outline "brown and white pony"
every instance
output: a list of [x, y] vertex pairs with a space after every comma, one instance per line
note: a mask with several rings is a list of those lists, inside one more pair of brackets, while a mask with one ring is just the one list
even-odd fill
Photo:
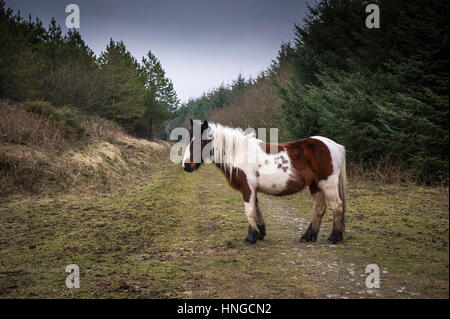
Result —
[[[206, 121], [202, 123], [190, 119], [190, 141], [183, 158], [182, 166], [187, 172], [192, 172], [199, 168], [203, 162], [213, 162], [224, 174], [230, 185], [242, 193], [245, 206], [245, 213], [249, 222], [248, 234], [244, 242], [250, 244], [263, 239], [266, 234], [265, 224], [258, 205], [257, 192], [278, 196], [296, 193], [308, 186], [315, 202], [315, 209], [312, 221], [305, 233], [300, 237], [300, 242], [316, 241], [322, 218], [325, 212], [327, 199], [333, 212], [333, 229], [328, 241], [334, 244], [343, 240], [346, 196], [345, 186], [346, 182], [346, 171], [345, 150], [343, 146], [325, 137], [315, 136], [295, 141], [284, 143], [267, 143], [258, 139], [252, 134], [246, 134], [240, 129], [227, 127]], [[195, 142], [194, 132], [201, 132], [197, 138], [202, 142]]]

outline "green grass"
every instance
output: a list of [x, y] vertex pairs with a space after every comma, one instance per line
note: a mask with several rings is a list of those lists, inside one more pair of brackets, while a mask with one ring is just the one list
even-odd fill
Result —
[[[220, 172], [212, 166], [207, 166], [192, 174], [184, 173], [178, 165], [164, 164], [152, 173], [151, 178], [145, 185], [96, 196], [59, 195], [54, 197], [28, 197], [3, 200], [0, 206], [0, 297], [5, 298], [197, 298], [271, 298], [312, 298], [338, 292], [343, 296], [353, 298], [370, 297], [361, 286], [365, 282], [364, 266], [376, 262], [384, 271], [380, 297], [448, 297], [448, 189], [412, 186], [380, 185], [372, 183], [350, 183], [346, 241], [334, 248], [324, 243], [331, 226], [331, 214], [327, 212], [318, 242], [311, 244], [297, 243], [312, 214], [312, 200], [307, 192], [287, 197], [261, 196], [261, 207], [267, 223], [268, 235], [264, 241], [248, 247], [242, 243], [248, 229], [241, 195], [229, 188]], [[65, 267], [70, 264], [78, 264], [81, 274], [80, 288], [71, 291], [65, 287]], [[355, 264], [356, 277], [348, 276], [349, 263]], [[407, 286], [406, 292], [396, 292], [400, 286]], [[300, 232], [299, 221], [304, 223]]]

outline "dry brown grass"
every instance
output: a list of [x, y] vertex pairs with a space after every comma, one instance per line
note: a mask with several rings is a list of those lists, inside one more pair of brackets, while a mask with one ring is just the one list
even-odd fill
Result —
[[347, 167], [347, 171], [350, 179], [357, 181], [371, 181], [386, 184], [397, 184], [399, 185], [412, 183], [418, 185], [439, 185], [448, 186], [448, 183], [443, 183], [444, 178], [433, 180], [423, 177], [418, 170], [406, 165], [403, 165], [397, 161], [393, 161], [389, 156], [376, 162], [369, 166], [362, 166], [353, 162], [348, 163]]
[[58, 149], [62, 149], [67, 146], [67, 140], [62, 136], [62, 132], [55, 122], [43, 115], [25, 111], [20, 105], [11, 103], [7, 101], [0, 101], [0, 113], [1, 117], [0, 126], [0, 142], [7, 143], [32, 146], [42, 149], [53, 150]]
[[118, 136], [122, 136], [127, 134], [124, 129], [116, 123], [111, 121], [106, 120], [102, 118], [98, 117], [85, 116], [82, 120], [81, 124], [86, 130], [87, 135], [91, 142], [100, 141], [107, 141], [112, 142]]
[[[100, 192], [122, 187], [149, 177], [150, 170], [157, 163], [168, 160], [169, 146], [165, 141], [157, 143], [133, 138], [125, 134], [124, 130], [117, 124], [100, 118], [78, 114], [67, 117], [63, 110], [52, 110], [55, 114], [42, 114], [26, 111], [26, 107], [6, 101], [0, 101], [0, 163], [0, 196], [16, 193], [28, 193], [49, 194], [57, 192]], [[65, 118], [70, 118], [68, 124]]]

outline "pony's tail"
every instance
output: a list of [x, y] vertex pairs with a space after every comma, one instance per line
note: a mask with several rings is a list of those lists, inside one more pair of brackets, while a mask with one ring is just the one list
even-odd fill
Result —
[[346, 149], [342, 148], [342, 162], [339, 177], [339, 195], [342, 202], [343, 208], [342, 222], [345, 230], [345, 223], [346, 203], [346, 187], [347, 181], [346, 183], [347, 178], [346, 169], [346, 159], [345, 150]]

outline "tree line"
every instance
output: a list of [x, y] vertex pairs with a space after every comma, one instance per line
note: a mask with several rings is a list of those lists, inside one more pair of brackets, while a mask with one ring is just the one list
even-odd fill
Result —
[[[306, 15], [301, 24], [295, 25], [293, 42], [282, 43], [278, 56], [270, 67], [257, 82], [271, 81], [278, 99], [272, 96], [266, 98], [272, 109], [279, 111], [266, 126], [276, 125], [285, 139], [298, 139], [316, 135], [324, 135], [346, 146], [349, 160], [369, 169], [386, 158], [392, 163], [413, 171], [422, 181], [431, 182], [437, 179], [448, 181], [449, 157], [448, 148], [449, 144], [448, 49], [449, 45], [448, 28], [448, 1], [442, 0], [435, 1], [417, 0], [410, 1], [392, 0], [355, 1], [351, 0], [321, 0], [308, 7]], [[216, 113], [225, 114], [229, 109], [234, 119], [246, 113], [229, 104], [234, 91], [229, 87], [225, 103], [217, 102], [216, 98], [223, 95], [221, 88], [184, 105], [184, 113], [206, 119]], [[380, 28], [368, 29], [365, 24], [367, 4], [376, 3], [380, 9]], [[248, 96], [254, 95], [255, 83], [244, 81], [240, 109], [256, 108], [249, 100]], [[263, 118], [267, 108], [261, 108], [261, 113], [252, 116]], [[267, 86], [261, 86], [258, 91], [267, 90]], [[286, 74], [280, 78], [281, 70]]]
[[84, 41], [78, 31], [70, 30], [64, 34], [53, 18], [48, 28], [44, 27], [41, 21], [37, 18], [33, 20], [30, 16], [26, 19], [5, 6], [5, 0], [0, 0], [0, 98], [18, 101], [47, 101], [57, 107], [70, 106], [117, 122], [133, 135], [151, 139], [164, 136], [163, 128], [169, 119], [175, 116], [179, 102], [171, 80], [167, 77], [161, 63], [151, 51], [139, 62], [130, 53], [123, 42], [111, 40], [104, 51], [97, 57]]
[[185, 125], [186, 127], [188, 118], [198, 118], [203, 119], [207, 118], [210, 113], [213, 109], [221, 108], [229, 103], [233, 96], [255, 82], [251, 79], [245, 79], [240, 73], [237, 78], [229, 85], [223, 83], [217, 88], [203, 94], [198, 98], [192, 99], [180, 105], [177, 116], [169, 122], [169, 128], [173, 128]]
[[[448, 177], [449, 162], [448, 143], [449, 132], [448, 119], [449, 111], [448, 88], [448, 1], [441, 0], [432, 2], [421, 0], [408, 1], [392, 0], [366, 1], [331, 1], [321, 1], [310, 7], [303, 24], [295, 26], [295, 33], [293, 51], [290, 58], [294, 74], [288, 86], [279, 85], [283, 111], [283, 121], [291, 137], [295, 138], [319, 134], [331, 137], [346, 146], [350, 160], [368, 166], [388, 156], [396, 163], [412, 168], [425, 179]], [[376, 3], [380, 9], [380, 28], [368, 29], [365, 24], [366, 14], [365, 7], [370, 3]]]

